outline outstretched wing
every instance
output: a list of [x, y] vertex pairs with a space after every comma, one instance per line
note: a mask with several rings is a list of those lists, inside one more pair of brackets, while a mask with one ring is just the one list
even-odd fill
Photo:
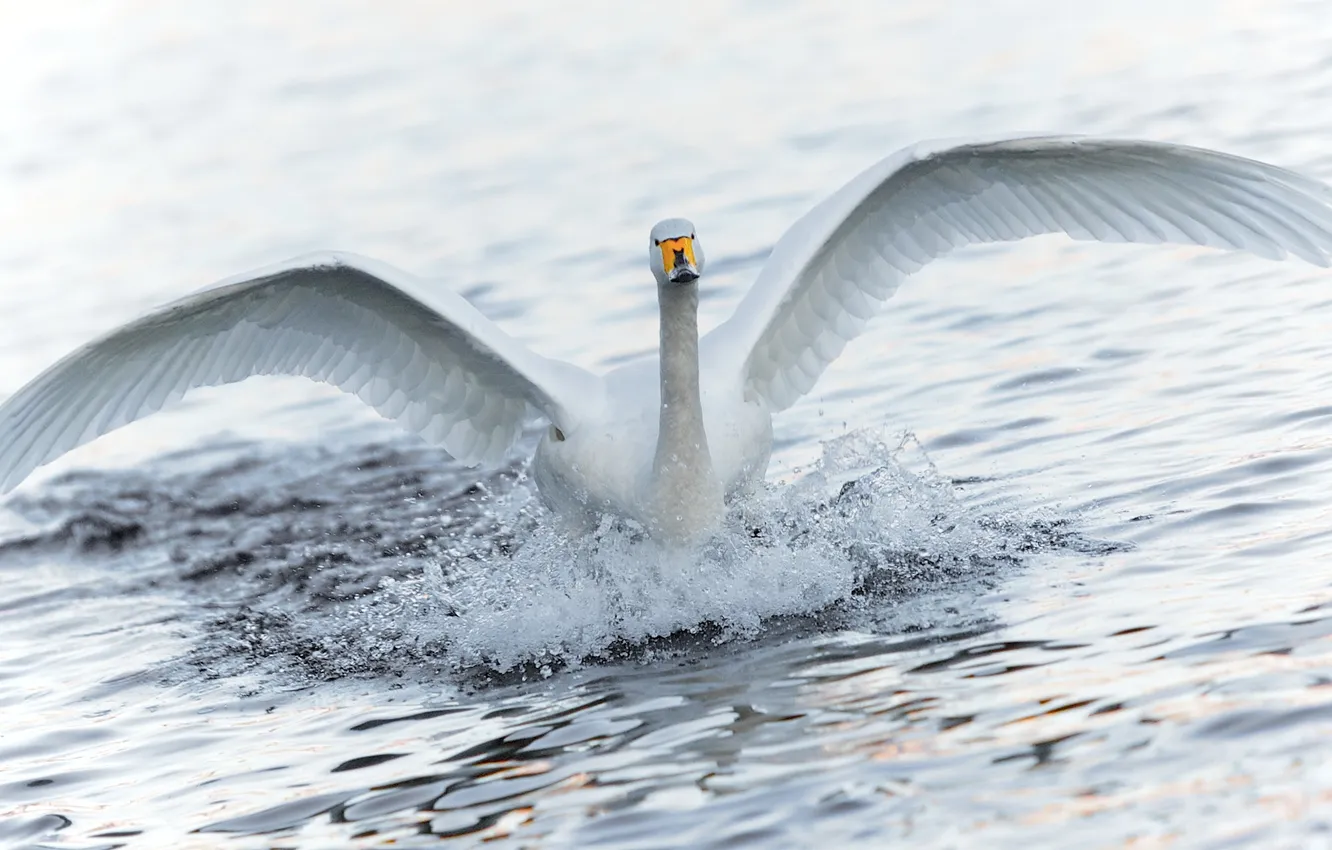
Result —
[[1241, 250], [1277, 260], [1291, 254], [1325, 267], [1332, 252], [1332, 188], [1276, 166], [1207, 150], [1161, 143], [1044, 136], [965, 143], [931, 142], [905, 149], [867, 170], [809, 212], [784, 234], [734, 315], [704, 338], [705, 362], [738, 364], [745, 387], [766, 399], [774, 410], [786, 408], [803, 395], [909, 274], [957, 247], [973, 243], [1009, 241], [1060, 231], [1080, 240], [1191, 244]]
[[302, 257], [219, 283], [129, 324], [65, 357], [0, 405], [0, 490], [10, 491], [34, 469], [103, 434], [163, 408], [193, 388], [237, 382], [254, 375], [295, 375], [329, 383], [357, 396], [380, 412], [467, 462], [500, 460], [520, 432], [530, 404], [562, 428], [572, 428], [601, 394], [601, 380], [577, 367], [540, 357], [502, 332], [462, 297], [442, 287], [437, 290], [390, 266], [350, 254], [322, 254]]

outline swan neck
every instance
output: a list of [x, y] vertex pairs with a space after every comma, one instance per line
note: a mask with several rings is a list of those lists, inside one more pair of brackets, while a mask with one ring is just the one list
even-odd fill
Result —
[[687, 524], [698, 524], [704, 517], [688, 517], [701, 509], [712, 515], [719, 509], [721, 500], [710, 457], [704, 425], [700, 393], [697, 284], [659, 286], [660, 324], [660, 415], [657, 447], [653, 468], [659, 504], [665, 514], [664, 521], [679, 520]]
[[712, 471], [703, 422], [700, 391], [697, 313], [698, 309], [698, 290], [696, 285], [659, 287], [660, 319], [660, 422], [656, 468], [673, 460], [702, 471]]

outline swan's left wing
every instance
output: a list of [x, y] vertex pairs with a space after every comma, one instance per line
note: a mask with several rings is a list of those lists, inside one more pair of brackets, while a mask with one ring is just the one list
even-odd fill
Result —
[[801, 397], [907, 277], [928, 262], [966, 244], [1017, 240], [1033, 235], [1064, 232], [1076, 239], [1118, 242], [1191, 244], [1241, 250], [1277, 260], [1291, 254], [1325, 267], [1332, 256], [1332, 189], [1317, 181], [1271, 165], [1203, 149], [1160, 143], [1043, 136], [964, 143], [931, 142], [905, 149], [867, 170], [813, 209], [784, 234], [733, 316], [702, 339], [705, 362], [738, 364], [744, 386], [780, 411]]

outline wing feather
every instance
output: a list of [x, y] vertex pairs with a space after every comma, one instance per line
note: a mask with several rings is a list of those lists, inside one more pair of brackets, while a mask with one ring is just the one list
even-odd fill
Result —
[[569, 431], [602, 399], [601, 380], [576, 367], [542, 358], [513, 340], [454, 292], [434, 290], [390, 266], [349, 254], [323, 254], [299, 258], [223, 282], [122, 327], [62, 359], [0, 405], [0, 490], [11, 490], [35, 468], [90, 440], [170, 405], [193, 388], [237, 382], [254, 375], [294, 375], [334, 384], [465, 461], [499, 461], [520, 432], [530, 406]]
[[866, 171], [814, 208], [779, 240], [755, 283], [732, 317], [702, 339], [706, 362], [739, 364], [743, 384], [779, 411], [811, 389], [820, 374], [912, 272], [965, 244], [1012, 241], [1036, 235], [1063, 232], [1076, 239], [1115, 242], [1192, 244], [1247, 251], [1274, 260], [1292, 255], [1324, 267], [1332, 257], [1332, 189], [1317, 181], [1271, 165], [1203, 149], [1161, 143], [1037, 136], [972, 142], [928, 142], [901, 151]]

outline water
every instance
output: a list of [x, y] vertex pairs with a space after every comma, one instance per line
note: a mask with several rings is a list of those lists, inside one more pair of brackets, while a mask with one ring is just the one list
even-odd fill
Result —
[[[533, 502], [523, 465], [530, 437], [502, 470], [465, 470], [334, 392], [288, 379], [193, 394], [185, 405], [76, 451], [11, 496], [0, 519], [0, 844], [19, 847], [338, 846], [713, 846], [1332, 846], [1332, 657], [1329, 577], [1332, 464], [1332, 279], [1325, 271], [1189, 250], [1087, 246], [1054, 239], [964, 253], [919, 273], [801, 404], [779, 418], [769, 489], [698, 559], [672, 557], [608, 524], [594, 540], [563, 540]], [[665, 9], [577, 1], [556, 15], [502, 0], [477, 7], [396, 3], [54, 3], [7, 8], [0, 93], [0, 394], [93, 335], [216, 278], [311, 249], [347, 248], [441, 280], [542, 352], [600, 369], [641, 351], [655, 333], [655, 306], [641, 251], [647, 228], [669, 214], [692, 217], [709, 249], [704, 326], [725, 318], [785, 224], [868, 163], [917, 138], [1042, 129], [1177, 139], [1268, 159], [1331, 179], [1332, 23], [1318, 2], [1067, 4], [1028, 0], [983, 5], [677, 3]]]

